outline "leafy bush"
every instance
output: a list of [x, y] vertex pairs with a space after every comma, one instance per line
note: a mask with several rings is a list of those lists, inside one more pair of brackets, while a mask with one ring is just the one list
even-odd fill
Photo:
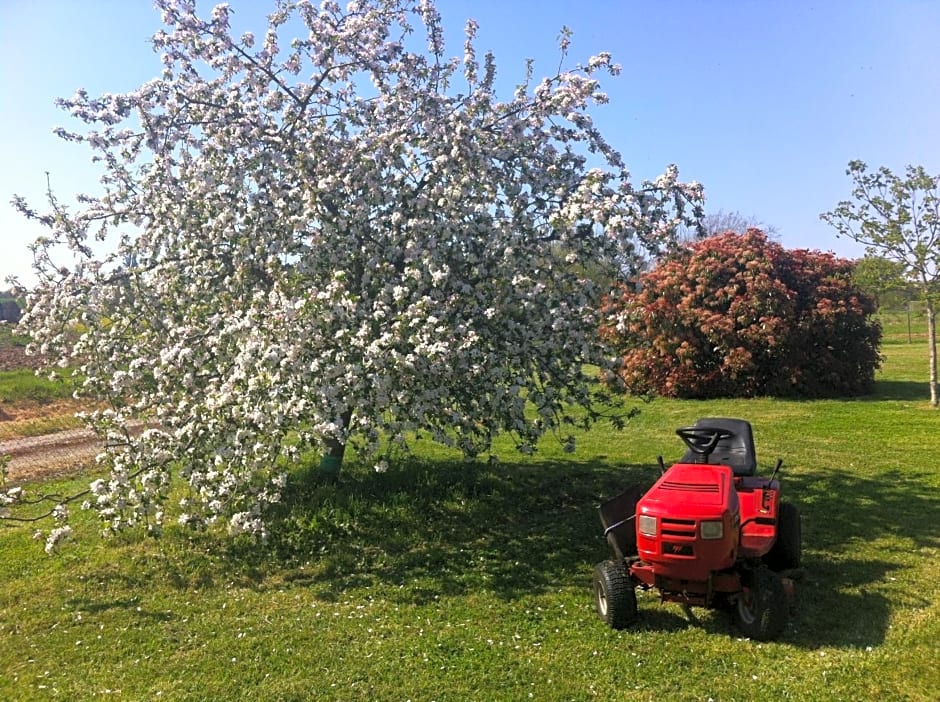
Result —
[[620, 375], [628, 391], [637, 394], [655, 394], [687, 398], [769, 396], [814, 397], [852, 396], [870, 393], [879, 362], [880, 326], [872, 317], [876, 303], [853, 282], [853, 262], [817, 251], [785, 249], [755, 228], [743, 234], [728, 232], [705, 239], [662, 260], [654, 269], [641, 276], [635, 290], [623, 289], [621, 296], [608, 298], [605, 335], [623, 355]]

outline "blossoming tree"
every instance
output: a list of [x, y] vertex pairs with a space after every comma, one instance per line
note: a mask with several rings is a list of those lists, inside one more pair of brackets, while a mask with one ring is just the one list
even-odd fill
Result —
[[[463, 58], [446, 57], [440, 16], [430, 1], [390, 0], [277, 4], [265, 36], [232, 36], [226, 4], [201, 19], [192, 0], [157, 0], [166, 28], [152, 39], [164, 62], [163, 74], [131, 93], [92, 97], [82, 91], [60, 104], [89, 126], [82, 132], [59, 131], [64, 139], [86, 143], [104, 167], [103, 195], [84, 198], [73, 212], [52, 195], [45, 214], [18, 200], [19, 209], [49, 226], [49, 234], [34, 245], [40, 285], [33, 291], [24, 323], [38, 348], [80, 371], [79, 395], [104, 401], [86, 420], [109, 441], [88, 501], [99, 509], [109, 531], [137, 522], [160, 527], [174, 470], [190, 485], [177, 520], [195, 525], [226, 518], [234, 531], [263, 534], [263, 507], [281, 494], [284, 466], [304, 448], [320, 448], [327, 468], [338, 469], [347, 443], [384, 467], [381, 451], [404, 446], [415, 433], [458, 448], [469, 457], [486, 453], [497, 433], [511, 433], [521, 451], [531, 451], [542, 434], [559, 431], [579, 406], [595, 417], [582, 365], [605, 362], [598, 338], [600, 289], [577, 272], [586, 264], [619, 268], [636, 252], [660, 249], [680, 222], [700, 210], [701, 187], [679, 182], [675, 166], [654, 181], [634, 186], [621, 158], [594, 127], [588, 108], [606, 101], [597, 76], [620, 71], [606, 53], [536, 82], [531, 65], [509, 100], [497, 99], [495, 58], [475, 55], [476, 23], [468, 21]], [[78, 262], [64, 269], [55, 259], [65, 248]], [[285, 42], [288, 27], [302, 27], [301, 37]], [[570, 34], [561, 33], [561, 52], [566, 57]]]

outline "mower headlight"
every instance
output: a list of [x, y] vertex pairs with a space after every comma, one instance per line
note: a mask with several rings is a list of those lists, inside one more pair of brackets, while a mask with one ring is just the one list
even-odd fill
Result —
[[641, 534], [651, 537], [655, 537], [657, 532], [657, 517], [646, 515], [639, 515], [638, 520], [638, 529]]
[[700, 534], [702, 539], [710, 540], [723, 538], [723, 521], [703, 521], [700, 525]]

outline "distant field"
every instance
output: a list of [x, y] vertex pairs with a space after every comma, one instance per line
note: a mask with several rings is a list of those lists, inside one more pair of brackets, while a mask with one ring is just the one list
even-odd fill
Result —
[[76, 426], [80, 423], [72, 416], [83, 406], [71, 400], [73, 389], [72, 383], [62, 378], [51, 380], [45, 377], [37, 377], [32, 370], [22, 369], [11, 371], [0, 371], [0, 441], [23, 436], [33, 436]]
[[23, 369], [11, 371], [0, 371], [0, 402], [9, 403], [48, 403], [58, 399], [71, 397], [73, 390], [72, 385], [62, 377], [58, 377], [54, 380], [44, 377], [37, 377], [32, 370]]
[[[905, 324], [886, 319], [885, 361], [873, 397], [805, 402], [776, 400], [654, 401], [621, 433], [602, 425], [579, 435], [579, 451], [572, 457], [548, 440], [533, 457], [521, 457], [503, 443], [500, 466], [468, 464], [434, 445], [420, 445], [414, 459], [401, 459], [383, 475], [353, 461], [339, 485], [319, 484], [312, 472], [298, 471], [292, 477], [290, 497], [264, 546], [171, 528], [160, 541], [136, 535], [100, 542], [89, 514], [76, 511], [81, 540], [56, 558], [46, 557], [32, 537], [34, 525], [0, 529], [0, 697], [7, 699], [336, 700], [935, 700], [940, 681], [937, 657], [940, 623], [940, 413], [928, 406], [924, 330], [908, 345]], [[615, 633], [596, 620], [590, 590], [591, 568], [608, 555], [594, 508], [629, 483], [654, 479], [658, 453], [674, 460], [682, 451], [673, 429], [708, 415], [742, 416], [753, 421], [761, 467], [767, 470], [780, 455], [785, 492], [802, 510], [808, 578], [799, 591], [799, 610], [779, 642], [759, 644], [740, 639], [726, 614], [659, 604], [651, 593], [640, 597], [641, 622], [634, 628]], [[48, 491], [78, 490], [83, 480], [47, 483]]]
[[68, 371], [59, 371], [52, 381], [46, 376], [37, 376], [33, 369], [41, 362], [36, 356], [26, 356], [25, 347], [28, 339], [14, 335], [10, 324], [0, 324], [0, 441], [20, 436], [31, 436], [76, 426], [78, 422], [72, 416], [79, 407], [72, 400], [73, 387]]

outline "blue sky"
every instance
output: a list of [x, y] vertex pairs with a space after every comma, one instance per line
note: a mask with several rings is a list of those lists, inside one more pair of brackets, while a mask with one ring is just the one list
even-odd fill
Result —
[[[849, 195], [852, 186], [844, 171], [851, 158], [900, 170], [908, 163], [923, 165], [932, 174], [940, 170], [940, 1], [840, 1], [672, 0], [665, 2], [622, 0], [439, 0], [452, 55], [462, 54], [462, 27], [469, 16], [480, 22], [478, 50], [492, 49], [507, 93], [522, 78], [525, 58], [534, 58], [537, 77], [554, 72], [558, 64], [557, 35], [563, 25], [573, 29], [572, 63], [607, 49], [623, 67], [623, 74], [603, 83], [611, 102], [593, 112], [609, 142], [622, 152], [636, 179], [654, 178], [670, 163], [678, 164], [682, 178], [705, 184], [708, 211], [737, 211], [776, 227], [784, 246], [828, 250], [851, 258], [863, 254], [861, 247], [839, 238], [817, 216]], [[42, 206], [48, 170], [57, 195], [68, 202], [76, 192], [94, 192], [99, 175], [83, 147], [63, 142], [51, 133], [55, 126], [78, 126], [53, 104], [82, 86], [92, 93], [128, 91], [159, 73], [159, 64], [147, 41], [161, 23], [149, 0], [0, 0], [0, 288], [8, 274], [31, 282], [29, 244], [42, 230], [18, 215], [8, 203], [15, 192]], [[236, 32], [251, 29], [262, 35], [268, 2], [233, 0]]]

